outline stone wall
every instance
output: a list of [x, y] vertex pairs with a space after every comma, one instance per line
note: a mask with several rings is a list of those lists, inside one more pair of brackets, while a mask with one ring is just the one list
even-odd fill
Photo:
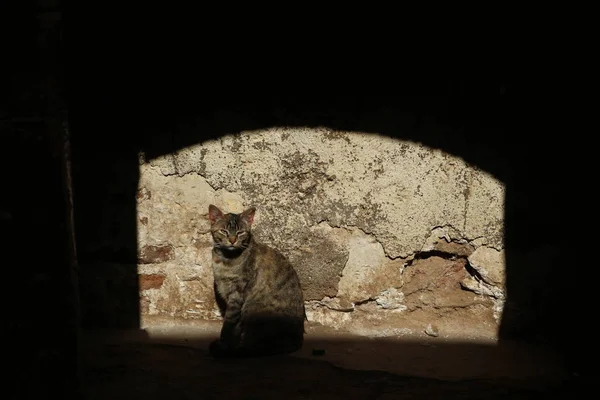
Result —
[[377, 135], [304, 128], [274, 128], [224, 136], [153, 159], [140, 155], [140, 178], [137, 196], [138, 258], [141, 318], [160, 316], [178, 319], [220, 319], [213, 297], [210, 258], [211, 241], [207, 217], [208, 205], [213, 203], [228, 211], [239, 212], [251, 205], [258, 207], [254, 231], [258, 239], [279, 249], [290, 258], [300, 275], [305, 295], [309, 320], [370, 335], [414, 333], [433, 335], [495, 335], [504, 300], [504, 185], [492, 176], [459, 158], [417, 143]]

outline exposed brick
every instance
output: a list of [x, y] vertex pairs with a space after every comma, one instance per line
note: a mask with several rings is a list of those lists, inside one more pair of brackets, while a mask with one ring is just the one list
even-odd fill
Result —
[[161, 245], [157, 246], [153, 245], [145, 245], [140, 251], [138, 255], [138, 263], [143, 264], [153, 264], [165, 262], [174, 259], [174, 254], [173, 247], [170, 245]]
[[143, 291], [149, 289], [157, 289], [161, 287], [164, 281], [165, 277], [164, 275], [156, 274], [140, 274], [139, 277], [139, 289]]

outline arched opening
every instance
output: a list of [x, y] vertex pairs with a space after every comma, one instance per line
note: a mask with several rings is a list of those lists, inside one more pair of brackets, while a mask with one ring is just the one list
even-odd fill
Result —
[[[71, 81], [70, 100], [76, 226], [85, 327], [88, 334], [97, 328], [123, 333], [122, 329], [140, 328], [140, 285], [160, 285], [160, 276], [140, 281], [138, 268], [139, 216], [138, 200], [141, 164], [192, 146], [233, 133], [275, 127], [324, 127], [330, 131], [385, 136], [395, 140], [418, 142], [461, 159], [485, 172], [506, 187], [503, 245], [506, 251], [506, 302], [500, 327], [500, 339], [518, 338], [558, 349], [565, 358], [579, 362], [584, 341], [578, 339], [579, 313], [570, 310], [569, 301], [581, 293], [563, 277], [564, 253], [577, 248], [572, 224], [582, 210], [568, 204], [574, 180], [558, 178], [577, 175], [579, 164], [572, 147], [584, 141], [575, 134], [561, 141], [535, 133], [553, 123], [541, 119], [544, 91], [537, 92], [525, 82], [488, 80], [453, 84], [426, 79], [420, 81], [389, 79], [386, 85], [387, 94], [333, 95], [323, 76], [321, 91], [287, 87], [231, 90], [253, 74], [231, 79], [230, 85], [210, 91], [205, 84], [191, 84], [189, 72], [175, 80], [150, 83], [138, 73], [144, 61], [128, 55], [118, 67], [112, 65], [110, 48], [88, 44], [95, 57], [80, 51], [70, 67], [80, 71], [103, 70]], [[72, 317], [68, 312], [49, 313], [46, 309], [58, 306], [45, 300], [68, 289], [54, 284], [62, 280], [63, 269], [51, 269], [48, 260], [65, 261], [60, 239], [51, 235], [62, 222], [53, 218], [60, 202], [36, 200], [36, 187], [50, 197], [56, 175], [47, 165], [57, 166], [46, 148], [36, 153], [36, 131], [27, 124], [27, 135], [20, 135], [21, 122], [12, 117], [21, 114], [5, 104], [10, 119], [1, 121], [12, 134], [5, 148], [5, 170], [14, 172], [9, 182], [14, 191], [3, 201], [2, 220], [17, 265], [30, 265], [18, 270], [11, 282], [36, 282], [35, 290], [15, 301], [10, 316], [19, 321], [28, 320], [26, 327], [45, 326], [35, 333], [45, 334], [53, 350], [69, 347], [68, 335], [61, 338], [63, 331], [52, 328]], [[183, 362], [187, 358], [204, 360], [203, 346], [154, 353], [153, 361], [170, 358], [157, 380], [157, 369], [131, 375], [123, 374], [117, 361], [91, 370], [88, 387], [107, 391], [118, 389], [141, 390], [126, 380], [117, 382], [119, 376], [141, 378], [141, 386], [160, 396], [186, 388], [194, 392], [214, 388], [215, 378], [226, 372], [226, 367]], [[469, 352], [480, 356], [480, 363], [469, 364], [473, 373], [498, 361], [498, 353], [489, 353], [468, 342], [430, 348], [419, 343], [393, 343], [382, 351], [367, 350], [375, 361], [389, 359], [392, 370], [403, 353], [451, 369], [470, 363], [459, 356]], [[250, 376], [252, 372], [298, 374], [310, 380], [316, 376], [337, 376], [335, 371], [315, 361], [288, 359], [267, 364], [244, 364], [239, 375]], [[338, 383], [371, 397], [386, 376], [346, 372]], [[102, 360], [111, 344], [105, 337], [86, 350], [92, 359]], [[33, 73], [37, 55], [16, 62], [14, 77]], [[50, 363], [37, 363], [33, 369], [47, 373], [44, 382], [49, 384], [61, 369]], [[441, 392], [451, 388], [489, 392], [490, 386], [467, 383], [456, 386], [437, 386]], [[124, 359], [139, 361], [140, 347], [126, 348]], [[318, 349], [329, 345], [345, 350], [349, 344], [340, 340], [314, 344]], [[327, 392], [326, 387], [302, 387], [301, 395]], [[45, 271], [55, 279], [37, 283], [38, 269]], [[393, 380], [391, 385], [422, 384], [417, 379]], [[52, 239], [42, 241], [41, 246], [31, 246], [31, 234]], [[354, 79], [353, 92], [367, 92], [366, 85]], [[165, 376], [178, 379], [175, 386], [159, 385]], [[32, 309], [44, 303], [44, 312], [28, 319]], [[351, 361], [366, 360], [364, 353], [345, 355]], [[186, 378], [184, 369], [190, 365], [199, 374]], [[116, 44], [123, 31], [103, 43]], [[103, 383], [103, 371], [116, 380]], [[270, 87], [281, 85], [281, 80], [272, 79]], [[32, 341], [21, 336], [19, 346]], [[280, 383], [285, 386], [290, 381], [273, 379]], [[38, 46], [32, 38], [29, 48]], [[163, 256], [159, 247], [154, 255]], [[14, 329], [22, 336], [25, 329]]]

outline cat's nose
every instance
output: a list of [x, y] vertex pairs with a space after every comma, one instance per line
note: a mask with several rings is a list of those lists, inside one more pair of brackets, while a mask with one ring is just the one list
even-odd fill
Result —
[[229, 239], [232, 245], [233, 244], [236, 242], [237, 238], [235, 237], [230, 237]]

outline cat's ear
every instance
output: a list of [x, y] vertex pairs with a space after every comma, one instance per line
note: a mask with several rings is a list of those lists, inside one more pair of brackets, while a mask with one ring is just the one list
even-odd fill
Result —
[[255, 213], [256, 209], [255, 207], [251, 207], [249, 208], [243, 212], [241, 214], [242, 219], [245, 220], [248, 225], [251, 226], [254, 220]]
[[213, 224], [219, 219], [224, 217], [223, 213], [219, 208], [214, 205], [210, 204], [209, 207], [209, 219], [211, 224]]

